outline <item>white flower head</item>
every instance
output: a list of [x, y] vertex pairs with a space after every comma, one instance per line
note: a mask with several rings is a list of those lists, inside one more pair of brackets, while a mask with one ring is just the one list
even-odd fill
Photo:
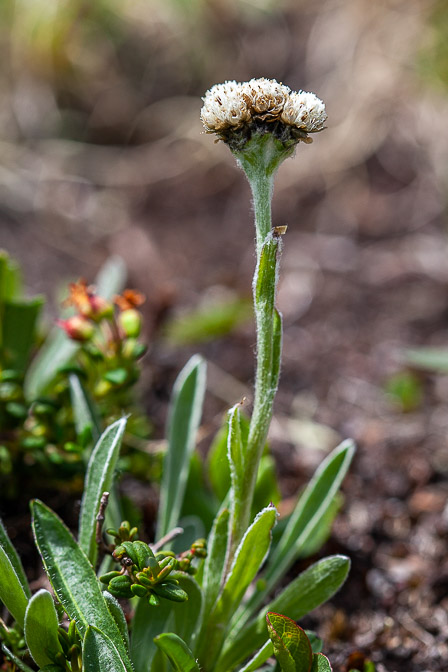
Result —
[[250, 121], [251, 116], [244, 98], [241, 94], [241, 85], [234, 81], [228, 81], [223, 84], [217, 84], [207, 91], [203, 99], [204, 103], [201, 112], [201, 119], [207, 132], [219, 132], [229, 128], [237, 128]]
[[271, 133], [287, 146], [296, 144], [300, 141], [311, 142], [307, 134], [323, 130], [326, 118], [325, 105], [315, 94], [301, 91], [293, 92], [286, 86], [274, 80], [260, 78], [241, 83], [230, 81], [216, 85], [207, 91], [203, 99], [204, 103], [201, 112], [201, 118], [206, 132], [215, 134], [229, 145], [231, 149], [241, 150], [249, 139], [255, 134]]
[[283, 109], [281, 116], [281, 120], [285, 123], [303, 130], [308, 133], [317, 132], [323, 130], [327, 116], [324, 103], [315, 94], [302, 91], [298, 92], [293, 92], [289, 95], [288, 100]]

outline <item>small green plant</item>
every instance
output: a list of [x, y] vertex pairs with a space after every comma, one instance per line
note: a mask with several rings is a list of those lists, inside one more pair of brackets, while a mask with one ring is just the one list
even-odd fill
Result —
[[[70, 285], [70, 298], [64, 303], [76, 308], [76, 312], [62, 320], [42, 343], [37, 325], [43, 302], [41, 297], [29, 300], [23, 298], [20, 291], [20, 268], [3, 252], [0, 258], [0, 479], [4, 485], [3, 493], [13, 497], [26, 480], [35, 481], [44, 476], [56, 481], [71, 479], [74, 486], [78, 475], [82, 478], [85, 468], [85, 454], [98, 438], [102, 427], [135, 407], [132, 390], [140, 372], [138, 361], [146, 347], [138, 341], [141, 319], [137, 308], [143, 297], [130, 289], [115, 297], [116, 309], [104, 295], [112, 297], [120, 288], [123, 273], [121, 262], [111, 261], [100, 274], [101, 294], [81, 281]], [[131, 432], [147, 431], [147, 422], [137, 412], [132, 422]]]
[[[280, 370], [282, 327], [275, 301], [283, 226], [272, 230], [270, 210], [274, 175], [282, 160], [291, 156], [298, 141], [311, 142], [308, 134], [322, 129], [326, 117], [323, 103], [312, 94], [294, 93], [276, 82], [262, 79], [242, 84], [228, 83], [214, 87], [205, 95], [202, 119], [208, 131], [217, 133], [229, 146], [248, 175], [254, 198], [257, 238], [257, 263], [253, 285], [257, 332], [257, 370], [252, 416], [247, 424], [237, 403], [228, 411], [226, 443], [230, 480], [207, 540], [191, 538], [177, 527], [188, 493], [188, 483], [205, 390], [205, 362], [197, 355], [188, 362], [175, 383], [170, 409], [155, 544], [137, 539], [138, 530], [112, 512], [106, 533], [114, 539], [105, 540], [102, 531], [107, 501], [127, 420], [123, 418], [110, 425], [98, 439], [87, 468], [77, 541], [55, 513], [38, 500], [31, 503], [34, 538], [57, 601], [56, 608], [49, 592], [41, 591], [32, 597], [20, 560], [2, 527], [0, 541], [0, 596], [14, 621], [2, 628], [3, 650], [19, 669], [29, 672], [32, 659], [41, 671], [126, 672], [228, 672], [237, 671], [328, 672], [331, 668], [327, 658], [320, 653], [320, 640], [294, 623], [331, 597], [346, 580], [350, 562], [340, 554], [318, 560], [272, 596], [296, 560], [316, 552], [326, 537], [337, 508], [337, 493], [354, 454], [353, 442], [347, 440], [326, 458], [298, 499], [296, 507], [273, 544], [273, 531], [279, 516], [267, 493], [258, 513], [252, 517], [259, 467], [265, 447]], [[88, 406], [74, 405], [75, 417], [91, 423]], [[60, 628], [63, 613], [67, 615], [71, 626]], [[100, 553], [105, 555], [96, 573]], [[123, 610], [116, 598], [125, 600]]]

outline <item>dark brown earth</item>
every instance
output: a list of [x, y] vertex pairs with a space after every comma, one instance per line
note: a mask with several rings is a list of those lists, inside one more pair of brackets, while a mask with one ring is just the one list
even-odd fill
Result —
[[[186, 346], [171, 346], [163, 334], [167, 321], [219, 296], [249, 297], [254, 260], [249, 189], [226, 147], [201, 134], [198, 117], [202, 92], [217, 81], [265, 75], [317, 93], [328, 103], [329, 128], [280, 169], [274, 200], [274, 224], [287, 224], [278, 301], [285, 323], [283, 367], [271, 436], [286, 512], [324, 455], [343, 438], [354, 437], [359, 449], [343, 488], [345, 502], [322, 554], [345, 553], [353, 560], [349, 580], [338, 595], [304, 622], [321, 634], [335, 670], [346, 671], [349, 654], [359, 651], [376, 662], [378, 672], [444, 672], [448, 666], [448, 548], [448, 377], [414, 371], [417, 394], [407, 411], [385, 391], [393, 376], [406, 370], [402, 353], [411, 346], [448, 346], [448, 279], [446, 213], [448, 101], [445, 88], [431, 85], [439, 75], [437, 60], [420, 69], [436, 34], [431, 18], [436, 3], [404, 2], [308, 3], [263, 3], [264, 10], [237, 2], [208, 2], [188, 14], [178, 7], [168, 14], [154, 1], [150, 19], [141, 9], [121, 17], [122, 42], [101, 36], [97, 52], [80, 29], [69, 37], [87, 58], [60, 70], [50, 70], [44, 57], [35, 62], [24, 48], [18, 61], [9, 61], [0, 84], [4, 94], [2, 170], [0, 177], [0, 244], [22, 263], [29, 293], [44, 292], [54, 299], [47, 312], [51, 320], [57, 312], [56, 292], [67, 280], [82, 276], [91, 280], [109, 254], [120, 254], [129, 266], [129, 284], [147, 293], [145, 315], [149, 345], [141, 396], [155, 427], [154, 440], [162, 437], [169, 393], [176, 374], [192, 352], [200, 352], [211, 363], [201, 451], [229, 405], [252, 393], [254, 334], [250, 321], [214, 341]], [[10, 521], [20, 528], [20, 510]], [[7, 53], [5, 33], [0, 44]]]

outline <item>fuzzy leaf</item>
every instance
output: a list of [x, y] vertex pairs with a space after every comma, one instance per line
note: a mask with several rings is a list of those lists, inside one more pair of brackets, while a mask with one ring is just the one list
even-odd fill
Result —
[[108, 608], [102, 593], [100, 585], [90, 562], [60, 518], [40, 501], [34, 500], [31, 504], [33, 529], [36, 543], [52, 586], [59, 600], [70, 619], [74, 619], [80, 635], [84, 637], [89, 625], [94, 625], [113, 641], [126, 665], [128, 671], [132, 670], [132, 666], [128, 658], [125, 645], [122, 640], [120, 632]]
[[195, 446], [196, 433], [200, 423], [206, 380], [206, 366], [204, 360], [196, 354], [189, 361], [179, 375], [174, 386], [170, 409], [168, 424], [168, 449], [165, 457], [160, 496], [160, 503], [157, 534], [157, 538], [161, 538], [177, 524], [180, 514], [187, 481], [191, 455]]
[[164, 633], [155, 638], [156, 645], [167, 655], [175, 671], [176, 672], [201, 672], [191, 651], [182, 639], [173, 633]]
[[269, 639], [263, 646], [239, 672], [256, 672], [260, 667], [263, 664], [271, 657], [274, 655], [274, 649], [272, 641]]
[[81, 505], [79, 535], [79, 545], [87, 555], [92, 564], [95, 565], [97, 555], [96, 532], [96, 518], [99, 509], [101, 497], [104, 491], [109, 491], [111, 487], [115, 468], [127, 420], [126, 418], [122, 418], [111, 425], [104, 431], [91, 454], [85, 480], [85, 487]]
[[117, 599], [107, 591], [104, 591], [103, 594], [105, 600], [108, 608], [121, 634], [122, 638], [128, 652], [130, 648], [129, 636], [129, 632], [127, 622], [123, 611]]
[[31, 592], [21, 560], [8, 535], [3, 523], [0, 518], [0, 548], [2, 548], [8, 557], [11, 564], [19, 581], [26, 596], [29, 598], [31, 597]]
[[24, 589], [11, 560], [4, 549], [0, 547], [0, 599], [4, 604], [13, 617], [23, 629], [24, 624], [25, 614], [28, 603], [28, 596]]
[[304, 631], [293, 620], [281, 615], [269, 611], [266, 618], [270, 638], [273, 644], [274, 652], [283, 672], [309, 672], [312, 659], [312, 652], [310, 643]]
[[58, 636], [58, 618], [52, 595], [46, 589], [41, 589], [32, 597], [28, 605], [25, 616], [25, 625], [24, 629], [26, 642], [32, 657], [39, 667], [43, 667], [52, 663], [55, 655], [62, 650]]
[[229, 519], [230, 513], [228, 509], [224, 508], [218, 514], [215, 519], [208, 543], [208, 551], [204, 566], [203, 590], [204, 594], [204, 621], [206, 621], [210, 611], [218, 596], [221, 585], [226, 558]]
[[294, 620], [298, 620], [327, 600], [341, 587], [347, 576], [350, 565], [350, 560], [344, 556], [335, 555], [322, 559], [303, 572], [282, 591], [278, 596], [262, 609], [256, 618], [245, 625], [241, 620], [236, 621], [226, 641], [225, 647], [217, 665], [215, 672], [227, 672], [232, 669], [241, 661], [250, 656], [253, 650], [263, 645], [265, 638], [265, 617], [266, 611], [273, 611], [286, 614]]
[[127, 672], [127, 668], [125, 662], [114, 644], [103, 632], [93, 626], [89, 626], [86, 631], [83, 644], [83, 668], [84, 672], [97, 672], [101, 669], [101, 672]]

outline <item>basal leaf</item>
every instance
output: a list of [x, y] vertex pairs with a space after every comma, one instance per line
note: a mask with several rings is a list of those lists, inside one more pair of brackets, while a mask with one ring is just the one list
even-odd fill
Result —
[[[275, 507], [270, 506], [261, 511], [247, 531], [237, 548], [234, 559], [218, 599], [207, 620], [206, 627], [202, 632], [198, 647], [198, 656], [201, 661], [213, 661], [218, 655], [224, 641], [229, 620], [241, 601], [249, 585], [253, 581], [263, 562], [269, 549], [272, 529], [275, 524], [277, 513]], [[257, 647], [256, 643], [247, 656]]]
[[208, 551], [204, 566], [203, 584], [204, 600], [204, 622], [208, 619], [209, 613], [218, 596], [221, 585], [226, 559], [228, 532], [230, 512], [227, 508], [223, 508], [217, 515], [210, 534], [208, 544]]
[[30, 300], [16, 300], [5, 302], [3, 306], [2, 325], [2, 346], [1, 344], [2, 355], [1, 359], [4, 367], [23, 372], [27, 366], [31, 350], [34, 343], [36, 323], [45, 300], [41, 296]]
[[63, 651], [58, 636], [58, 618], [52, 596], [46, 589], [41, 589], [30, 599], [25, 616], [25, 625], [24, 629], [26, 642], [31, 655], [40, 668], [52, 663], [56, 654]]
[[128, 671], [133, 670], [120, 632], [108, 608], [102, 593], [100, 585], [92, 566], [84, 552], [80, 548], [67, 528], [55, 513], [38, 500], [34, 500], [31, 504], [33, 529], [37, 547], [42, 558], [47, 575], [59, 600], [70, 619], [74, 619], [80, 635], [84, 637], [89, 625], [97, 627], [113, 641], [126, 665]]
[[127, 672], [128, 668], [114, 643], [102, 632], [94, 626], [89, 626], [86, 631], [83, 643], [83, 672], [110, 672]]
[[128, 651], [130, 650], [129, 632], [127, 622], [123, 611], [117, 599], [107, 591], [104, 591], [103, 594], [105, 600], [108, 608], [121, 634], [124, 643]]
[[8, 557], [11, 564], [21, 585], [26, 596], [30, 599], [31, 593], [21, 560], [8, 535], [3, 523], [0, 518], [0, 546], [4, 551]]
[[288, 569], [306, 548], [314, 548], [313, 542], [317, 537], [322, 538], [322, 534], [327, 533], [329, 524], [335, 507], [335, 497], [353, 458], [355, 447], [352, 441], [347, 440], [335, 449], [321, 464], [300, 498], [279, 542], [268, 558], [263, 590], [254, 594], [245, 607], [245, 618], [255, 612]]
[[178, 377], [174, 386], [168, 422], [168, 448], [165, 457], [160, 496], [160, 503], [157, 533], [157, 538], [161, 538], [171, 529], [176, 526], [180, 515], [187, 479], [191, 454], [194, 449], [197, 430], [201, 419], [205, 385], [206, 366], [204, 360], [197, 355], [191, 358]]
[[249, 656], [257, 648], [263, 645], [265, 638], [265, 618], [266, 610], [286, 614], [294, 620], [298, 620], [327, 600], [341, 587], [347, 576], [351, 561], [345, 556], [334, 555], [320, 560], [303, 572], [282, 591], [279, 595], [260, 611], [257, 617], [245, 625], [242, 620], [236, 621], [227, 639], [215, 672], [227, 672], [232, 669], [240, 662]]
[[0, 599], [4, 604], [13, 617], [23, 629], [24, 624], [25, 614], [29, 599], [17, 574], [11, 560], [4, 549], [0, 547]]
[[122, 418], [111, 425], [104, 431], [91, 454], [85, 479], [85, 487], [81, 505], [79, 536], [79, 545], [87, 555], [92, 564], [95, 565], [97, 555], [96, 532], [96, 518], [99, 509], [101, 497], [104, 491], [109, 491], [111, 487], [115, 468], [121, 445], [122, 438], [125, 430], [127, 419]]
[[201, 672], [190, 649], [180, 637], [172, 633], [164, 633], [155, 638], [155, 643], [168, 657], [175, 671], [176, 672]]
[[283, 672], [309, 672], [312, 660], [312, 652], [310, 643], [303, 629], [296, 625], [294, 621], [282, 615], [271, 612], [267, 612], [266, 618], [269, 635], [273, 645], [275, 655]]

